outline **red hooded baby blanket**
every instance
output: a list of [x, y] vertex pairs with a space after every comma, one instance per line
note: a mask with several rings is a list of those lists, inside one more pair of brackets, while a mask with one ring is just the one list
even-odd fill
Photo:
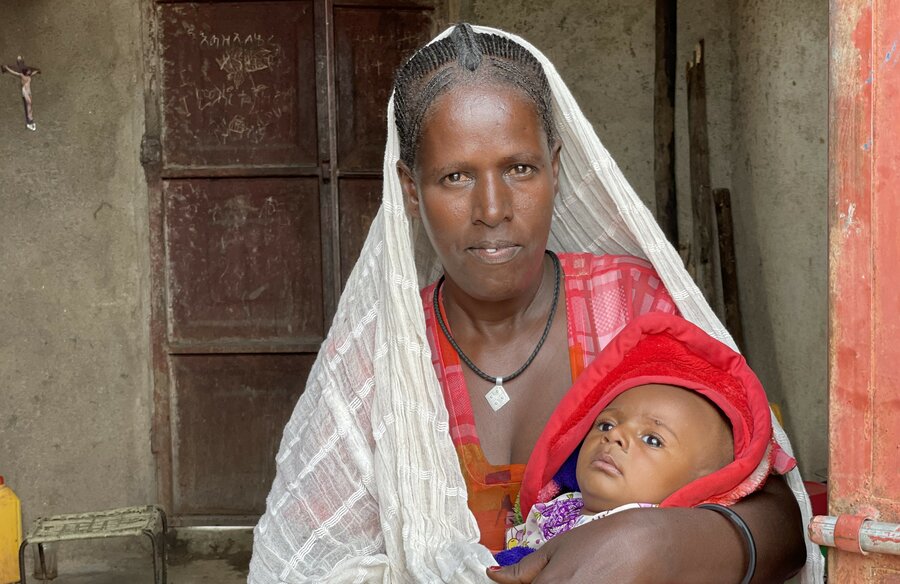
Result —
[[795, 465], [795, 461], [784, 453], [773, 440], [769, 405], [762, 385], [743, 357], [683, 318], [661, 313], [651, 313], [632, 320], [608, 345], [576, 381], [556, 409], [540, 437], [525, 470], [520, 496], [522, 516], [527, 516], [534, 502], [545, 502], [555, 495], [544, 488], [585, 437], [599, 413], [620, 394], [636, 386], [654, 383], [677, 386], [698, 392], [716, 405], [730, 421], [734, 439], [734, 461], [719, 470], [689, 483], [662, 501], [660, 507], [686, 507], [706, 503], [731, 504], [762, 486], [771, 470], [784, 474]]

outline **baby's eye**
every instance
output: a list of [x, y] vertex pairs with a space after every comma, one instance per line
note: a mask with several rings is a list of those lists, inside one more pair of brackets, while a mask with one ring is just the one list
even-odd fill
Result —
[[607, 432], [611, 430], [614, 426], [614, 424], [608, 421], [601, 421], [596, 424], [597, 429], [598, 429], [602, 432]]
[[641, 437], [642, 441], [648, 445], [653, 448], [662, 448], [663, 446], [662, 440], [657, 436], [652, 434], [648, 434]]

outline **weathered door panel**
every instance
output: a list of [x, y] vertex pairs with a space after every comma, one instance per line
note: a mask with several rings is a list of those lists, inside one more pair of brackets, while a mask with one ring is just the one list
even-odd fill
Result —
[[431, 11], [419, 9], [396, 9], [360, 6], [334, 6], [335, 81], [337, 102], [337, 138], [339, 171], [361, 170], [381, 172], [386, 135], [386, 105], [390, 95], [395, 70], [410, 53], [428, 38], [423, 32], [431, 30]]
[[269, 165], [318, 165], [314, 16], [313, 2], [303, 1], [163, 5], [161, 9], [162, 137], [164, 164], [168, 167], [181, 167]]
[[340, 189], [339, 214], [339, 229], [341, 234], [340, 249], [341, 275], [342, 284], [346, 282], [357, 258], [368, 233], [369, 227], [377, 212], [380, 205], [382, 193], [382, 179], [378, 178], [342, 178], [339, 182]]
[[[839, 0], [831, 3], [830, 171], [829, 229], [830, 263], [830, 438], [829, 511], [831, 515], [864, 515], [883, 522], [900, 523], [900, 368], [900, 345], [897, 341], [900, 329], [900, 233], [900, 95], [900, 15], [893, 3], [862, 0]], [[900, 557], [877, 554], [866, 556], [841, 550], [829, 551], [829, 580], [837, 582], [900, 582]]]
[[264, 354], [260, 355], [175, 355], [171, 357], [174, 400], [178, 414], [172, 424], [173, 442], [178, 445], [173, 462], [175, 479], [173, 504], [180, 514], [205, 516], [261, 514], [273, 478], [272, 457], [277, 450], [282, 430], [303, 390], [306, 378], [315, 358], [313, 354]]
[[225, 342], [245, 342], [320, 343], [325, 333], [318, 187], [318, 178], [223, 178], [219, 179], [177, 179], [164, 181], [167, 288], [169, 303], [169, 341], [174, 344]]
[[178, 523], [249, 522], [262, 511], [274, 473], [274, 459], [283, 427], [300, 395], [333, 313], [340, 289], [353, 266], [381, 199], [382, 160], [386, 131], [385, 109], [395, 70], [409, 53], [433, 34], [440, 1], [396, 0], [392, 2], [309, 0], [264, 0], [185, 2], [174, 0], [144, 0], [148, 7], [149, 37], [155, 56], [148, 59], [148, 129], [142, 154], [151, 192], [152, 339], [154, 354], [154, 451], [157, 455], [160, 499]]
[[386, 135], [386, 105], [390, 96], [395, 70], [411, 52], [427, 40], [433, 21], [432, 11], [420, 7], [394, 8], [354, 4], [334, 6], [334, 20], [337, 174], [339, 178], [338, 227], [340, 234], [339, 256], [341, 286], [346, 281], [362, 246], [370, 224], [376, 213], [382, 197], [382, 169]]

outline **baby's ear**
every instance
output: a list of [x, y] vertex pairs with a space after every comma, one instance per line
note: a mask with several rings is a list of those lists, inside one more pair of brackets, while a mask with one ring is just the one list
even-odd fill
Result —
[[715, 473], [734, 461], [734, 452], [732, 443], [725, 444], [719, 441], [719, 448], [711, 449], [706, 459], [702, 465], [697, 478], [699, 478]]

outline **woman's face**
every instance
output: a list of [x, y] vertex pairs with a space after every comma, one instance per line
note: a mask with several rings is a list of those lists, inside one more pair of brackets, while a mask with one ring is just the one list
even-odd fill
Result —
[[397, 164], [409, 214], [420, 219], [445, 271], [446, 279], [473, 298], [488, 301], [504, 300], [534, 289], [540, 281], [541, 267], [549, 232], [557, 182], [559, 147], [551, 151], [534, 103], [516, 89], [500, 84], [459, 86], [438, 97], [429, 108], [424, 120], [414, 170]]

